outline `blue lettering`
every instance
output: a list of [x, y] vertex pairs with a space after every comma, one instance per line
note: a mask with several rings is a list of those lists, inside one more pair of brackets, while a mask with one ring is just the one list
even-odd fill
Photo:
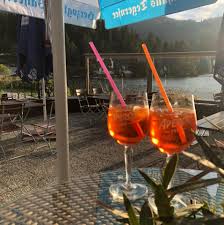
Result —
[[33, 7], [37, 7], [37, 4], [36, 0], [32, 0], [32, 5]]
[[80, 12], [78, 9], [77, 14], [77, 20], [79, 20]]
[[37, 6], [41, 8], [42, 9], [44, 8], [44, 4], [43, 0], [7, 0], [8, 2], [12, 2], [16, 3], [18, 2], [20, 4], [27, 6], [37, 7]]
[[86, 20], [87, 16], [87, 12], [83, 12], [83, 18], [85, 18]]
[[64, 8], [64, 15], [70, 18], [73, 17], [75, 17], [78, 21], [81, 17], [83, 19], [87, 19], [91, 21], [93, 20], [95, 15], [94, 14], [91, 10], [90, 12], [82, 11], [78, 10], [74, 8], [71, 8], [67, 5], [65, 5]]
[[77, 10], [75, 9], [73, 9], [73, 16], [76, 16], [77, 12]]
[[43, 0], [38, 0], [38, 6], [42, 9], [44, 9], [44, 4]]
[[68, 12], [67, 15], [68, 17], [72, 17], [72, 9], [70, 8], [68, 8]]
[[67, 5], [65, 5], [64, 9], [64, 13], [66, 16], [67, 12]]
[[94, 19], [94, 15], [92, 11], [90, 11], [88, 15], [88, 19], [92, 21]]

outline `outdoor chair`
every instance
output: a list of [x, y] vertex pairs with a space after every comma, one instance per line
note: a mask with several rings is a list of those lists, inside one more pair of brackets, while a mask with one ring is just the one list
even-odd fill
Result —
[[80, 108], [80, 112], [88, 119], [90, 125], [93, 125], [98, 119], [102, 118], [103, 111], [101, 105], [97, 103], [95, 99], [93, 99], [93, 103], [90, 103], [86, 94], [86, 90], [84, 89], [76, 89], [76, 94], [78, 98]]
[[[101, 109], [104, 113], [108, 114], [107, 113], [109, 107], [109, 103], [104, 100], [99, 98], [100, 99], [95, 98], [97, 99], [94, 99], [96, 104], [97, 105], [102, 108]], [[97, 95], [104, 94], [101, 88], [94, 88], [92, 89], [93, 95]]]
[[103, 82], [105, 83], [103, 85], [102, 81], [99, 81], [99, 85], [101, 89], [103, 94], [109, 94], [110, 93], [110, 89], [107, 84], [108, 83]]
[[[23, 127], [22, 137], [23, 139], [27, 139], [34, 142], [35, 143], [35, 147], [34, 151], [36, 151], [39, 149], [47, 146], [52, 153], [53, 153], [52, 148], [51, 141], [56, 139], [55, 117], [53, 114], [54, 110], [54, 101], [51, 102], [51, 103], [49, 115], [47, 120], [36, 123], [32, 123], [28, 124], [26, 123]], [[44, 145], [40, 145], [42, 144], [40, 142], [44, 143]]]
[[92, 91], [93, 95], [98, 95], [103, 93], [102, 89], [100, 88], [93, 88]]
[[[12, 134], [15, 139], [14, 145], [15, 144], [18, 137], [21, 132], [20, 126], [21, 128], [23, 125], [23, 104], [21, 103], [17, 103], [9, 104], [11, 103], [0, 104], [0, 123], [1, 121], [0, 130], [0, 138], [1, 142], [0, 147], [3, 153], [4, 157], [6, 156], [5, 153], [5, 149], [3, 148], [7, 147], [3, 144], [3, 136], [5, 136], [10, 137], [6, 139], [10, 139], [12, 138]], [[12, 142], [10, 142], [7, 146], [12, 144]]]
[[8, 96], [5, 92], [5, 94], [2, 94], [1, 97], [1, 101], [7, 101], [8, 100]]

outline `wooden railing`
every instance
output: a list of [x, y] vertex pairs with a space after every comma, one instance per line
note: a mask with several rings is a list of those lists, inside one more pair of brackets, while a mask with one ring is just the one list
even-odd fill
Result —
[[[214, 59], [216, 55], [216, 51], [193, 51], [189, 52], [167, 52], [155, 53], [151, 53], [151, 55], [154, 60], [159, 59], [169, 59], [188, 58], [195, 59], [205, 57], [211, 57], [212, 61]], [[142, 53], [100, 53], [101, 57], [105, 59], [111, 59], [109, 58], [116, 59], [127, 59], [125, 60], [134, 59], [140, 59], [145, 60], [145, 55]], [[88, 93], [90, 93], [90, 59], [95, 59], [95, 56], [92, 54], [85, 54], [86, 70], [86, 88]], [[152, 76], [150, 73], [150, 69], [149, 71], [148, 66], [146, 63], [147, 85], [147, 90], [148, 92], [152, 92]]]

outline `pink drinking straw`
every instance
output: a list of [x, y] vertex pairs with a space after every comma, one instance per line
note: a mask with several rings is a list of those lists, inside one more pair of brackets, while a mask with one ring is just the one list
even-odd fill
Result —
[[[113, 90], [117, 96], [122, 106], [122, 107], [126, 107], [126, 104], [121, 94], [108, 70], [104, 62], [95, 46], [93, 42], [89, 42], [89, 44], [98, 61], [104, 72]], [[133, 124], [134, 126], [136, 131], [140, 137], [144, 137], [145, 136], [138, 122]]]
[[126, 104], [124, 100], [115, 83], [107, 68], [95, 46], [93, 42], [89, 42], [89, 44], [97, 59], [105, 74], [107, 78], [110, 83], [110, 84], [113, 89], [113, 90], [117, 96], [122, 106], [122, 107], [126, 107]]

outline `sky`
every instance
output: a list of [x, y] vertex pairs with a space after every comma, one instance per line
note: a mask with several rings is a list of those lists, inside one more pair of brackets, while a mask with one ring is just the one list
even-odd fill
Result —
[[182, 20], [186, 20], [190, 19], [194, 20], [199, 21], [210, 18], [215, 17], [222, 16], [224, 12], [224, 0], [218, 0], [217, 2], [211, 5], [206, 6], [191, 10], [190, 10], [183, 12], [170, 15], [169, 17], [176, 19]]

